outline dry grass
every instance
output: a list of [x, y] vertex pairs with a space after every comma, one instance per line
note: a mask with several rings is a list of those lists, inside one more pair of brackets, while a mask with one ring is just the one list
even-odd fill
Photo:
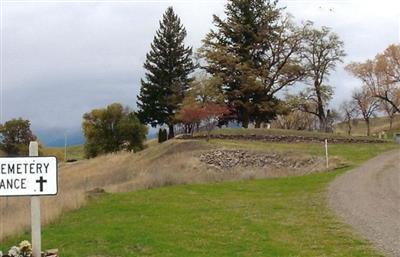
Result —
[[[47, 197], [42, 200], [42, 219], [44, 224], [50, 223], [67, 210], [79, 208], [87, 201], [87, 192], [96, 188], [102, 188], [109, 192], [123, 192], [179, 184], [213, 182], [271, 177], [294, 175], [301, 175], [311, 171], [323, 170], [322, 165], [311, 169], [299, 170], [294, 173], [290, 170], [281, 170], [277, 171], [261, 169], [237, 168], [222, 172], [207, 166], [198, 159], [201, 152], [217, 148], [236, 148], [232, 146], [220, 146], [202, 141], [183, 141], [171, 140], [160, 145], [154, 144], [143, 151], [138, 153], [127, 153], [111, 154], [93, 159], [60, 165], [60, 186], [59, 195], [55, 197]], [[0, 198], [0, 240], [25, 230], [29, 227], [30, 221], [29, 213], [30, 208], [29, 198]], [[304, 155], [296, 158], [303, 158]]]
[[[393, 121], [392, 128], [390, 131], [389, 126], [389, 119], [386, 117], [381, 117], [371, 118], [370, 128], [371, 130], [371, 134], [376, 134], [380, 132], [385, 131], [391, 138], [392, 134], [391, 132], [397, 131], [400, 131], [400, 115], [396, 115]], [[356, 124], [353, 124], [352, 131], [352, 135], [355, 136], [365, 136], [366, 134], [367, 129], [364, 120], [360, 119], [356, 119]], [[340, 134], [342, 135], [346, 135], [347, 133], [347, 124], [342, 122], [342, 123], [337, 124], [335, 127], [335, 132]]]

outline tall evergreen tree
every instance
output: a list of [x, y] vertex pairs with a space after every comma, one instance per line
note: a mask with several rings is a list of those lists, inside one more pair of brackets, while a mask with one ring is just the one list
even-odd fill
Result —
[[183, 100], [185, 93], [189, 87], [189, 83], [193, 80], [188, 75], [194, 71], [195, 67], [192, 61], [192, 48], [184, 46], [184, 40], [186, 36], [186, 31], [181, 23], [180, 19], [174, 12], [172, 7], [169, 7], [160, 22], [160, 26], [152, 43], [150, 52], [146, 56], [146, 60], [143, 67], [146, 69], [145, 79], [141, 79], [141, 88], [137, 103], [139, 109], [138, 114], [141, 121], [154, 127], [158, 125], [168, 125], [169, 129], [169, 138], [174, 137], [174, 133], [175, 115]]
[[255, 121], [258, 128], [262, 122], [274, 117], [279, 109], [279, 102], [274, 95], [283, 88], [293, 84], [304, 76], [304, 71], [300, 56], [303, 37], [303, 31], [295, 26], [287, 15], [277, 5], [277, 1], [263, 0], [229, 0], [225, 11], [226, 19], [222, 19], [215, 15], [213, 22], [216, 28], [209, 33], [205, 39], [200, 54], [207, 62], [206, 70], [214, 76], [220, 77], [223, 82], [221, 86], [227, 101], [236, 112], [237, 117], [243, 127], [247, 127], [250, 121]]

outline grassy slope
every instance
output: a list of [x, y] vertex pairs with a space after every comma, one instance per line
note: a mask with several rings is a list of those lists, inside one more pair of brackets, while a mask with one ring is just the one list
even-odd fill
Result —
[[250, 135], [248, 134], [255, 135], [285, 135], [310, 137], [329, 138], [337, 138], [348, 137], [344, 135], [326, 133], [315, 132], [309, 131], [295, 130], [273, 129], [266, 129], [262, 128], [258, 129], [247, 129], [241, 128], [237, 129], [223, 128], [225, 129], [221, 129], [215, 130], [211, 133], [213, 134], [232, 135]]
[[[367, 243], [352, 235], [350, 229], [338, 222], [325, 205], [325, 189], [328, 183], [344, 169], [333, 172], [317, 174], [301, 177], [218, 183], [219, 184], [177, 186], [119, 194], [109, 194], [92, 202], [82, 209], [66, 214], [56, 223], [45, 228], [43, 234], [44, 248], [60, 248], [62, 256], [233, 256], [379, 256]], [[330, 153], [344, 158], [352, 165], [357, 165], [381, 152], [396, 147], [390, 144], [369, 145], [364, 143], [355, 145], [331, 145]], [[321, 154], [321, 144], [272, 144], [255, 142], [211, 141], [213, 145], [234, 145], [234, 147], [286, 151], [306, 151], [312, 153]], [[26, 234], [12, 242], [30, 237]]]
[[[83, 145], [75, 145], [73, 146], [68, 146], [67, 149], [67, 156], [68, 160], [74, 159], [76, 160], [80, 160], [84, 159], [84, 152]], [[64, 147], [45, 147], [43, 150], [43, 155], [52, 155], [57, 157], [60, 161], [64, 161]]]
[[[215, 134], [225, 134], [229, 135], [236, 134], [269, 134], [306, 136], [332, 137], [337, 137], [346, 136], [346, 130], [347, 128], [345, 123], [341, 123], [336, 126], [335, 134], [330, 134], [314, 132], [292, 130], [270, 129], [271, 130], [263, 129], [224, 129], [216, 130], [211, 133]], [[377, 117], [371, 119], [371, 129], [372, 133], [381, 132], [379, 131], [388, 130], [389, 126], [388, 119], [385, 117]], [[80, 160], [84, 159], [84, 152], [83, 145], [76, 145], [74, 146], [68, 146], [67, 151], [68, 155], [68, 159]], [[57, 156], [59, 160], [64, 160], [64, 147], [45, 147], [44, 150], [44, 155], [52, 155]], [[357, 124], [353, 128], [353, 136], [365, 136], [366, 129], [365, 124], [362, 120], [359, 120]], [[393, 131], [400, 131], [400, 115], [397, 115], [394, 121], [392, 130], [387, 133], [391, 136]], [[153, 139], [148, 141], [148, 146], [153, 146], [157, 141]], [[1, 157], [1, 151], [0, 154]]]
[[[389, 130], [389, 121], [387, 117], [376, 117], [371, 119], [371, 125], [370, 123], [371, 132], [372, 134], [382, 132], [380, 131], [384, 131], [391, 137], [394, 131], [395, 132], [400, 132], [400, 115], [397, 115], [394, 119], [392, 128], [393, 129]], [[362, 119], [358, 119], [356, 123], [356, 124], [353, 125], [352, 132], [353, 135], [360, 136], [366, 135], [366, 127], [365, 123]], [[345, 123], [340, 123], [336, 126], [335, 131], [338, 133], [343, 134], [343, 135], [347, 133], [347, 124]]]

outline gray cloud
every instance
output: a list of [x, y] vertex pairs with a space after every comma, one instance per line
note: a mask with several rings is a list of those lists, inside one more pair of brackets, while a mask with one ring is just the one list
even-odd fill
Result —
[[[117, 101], [134, 107], [144, 71], [142, 65], [162, 14], [169, 5], [173, 5], [188, 31], [187, 43], [197, 48], [201, 45], [201, 40], [212, 26], [212, 14], [223, 15], [225, 1], [181, 1], [114, 3], [110, 2], [98, 3], [51, 3], [37, 2], [13, 3], [9, 1], [3, 5], [3, 27], [1, 28], [3, 37], [3, 103], [3, 121], [15, 117], [23, 117], [31, 120], [34, 128], [40, 129], [57, 128], [76, 129], [80, 127], [82, 114], [91, 109]], [[395, 1], [383, 1], [379, 5], [374, 1], [352, 1], [280, 1], [298, 21], [305, 20], [314, 20], [318, 26], [326, 25], [333, 28], [345, 42], [347, 54], [346, 62], [371, 58], [391, 43], [399, 42], [399, 4]], [[359, 83], [345, 72], [342, 65], [331, 75], [330, 82], [336, 89], [336, 95], [332, 104], [336, 105], [349, 96], [351, 92]]]

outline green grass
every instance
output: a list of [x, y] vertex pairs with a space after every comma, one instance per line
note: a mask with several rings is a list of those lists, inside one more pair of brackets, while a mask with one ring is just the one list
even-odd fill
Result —
[[[84, 149], [83, 145], [73, 145], [67, 147], [67, 156], [68, 160], [72, 160], [72, 159], [76, 160], [80, 160], [84, 159]], [[59, 161], [64, 161], [64, 147], [45, 147], [43, 150], [43, 154], [46, 155], [52, 155], [57, 157]]]
[[[386, 117], [377, 117], [371, 118], [370, 124], [371, 134], [380, 133], [378, 132], [385, 131], [388, 136], [389, 139], [393, 138], [393, 133], [396, 132], [400, 132], [400, 115], [396, 115], [393, 121], [393, 125], [391, 131], [389, 128], [389, 119]], [[353, 135], [362, 136], [366, 135], [366, 131], [367, 131], [366, 125], [363, 119], [357, 119], [353, 125], [352, 132]], [[343, 122], [338, 124], [335, 127], [335, 132], [339, 133], [343, 135], [347, 134], [347, 123]]]
[[[296, 130], [278, 129], [266, 129], [262, 128], [256, 129], [232, 128], [225, 128], [221, 129], [217, 129], [211, 132], [211, 134], [220, 135], [275, 135], [298, 136], [308, 137], [329, 138], [359, 138], [359, 136], [354, 137], [350, 137], [344, 134], [326, 133], [311, 131]], [[362, 138], [368, 138], [375, 139], [372, 137], [367, 137], [363, 136]]]
[[67, 147], [67, 153], [68, 159], [74, 159], [79, 160], [84, 159], [84, 149], [83, 145], [73, 145], [75, 146], [71, 146]]
[[[300, 153], [305, 153], [313, 155], [318, 155], [320, 156], [325, 155], [325, 148], [323, 143], [274, 143], [258, 141], [225, 140], [212, 139], [214, 140], [210, 140], [210, 144], [219, 146], [223, 146], [235, 148], [240, 148], [252, 150], [267, 151]], [[362, 143], [358, 144], [328, 144], [328, 151], [330, 156], [337, 156], [344, 160], [352, 166], [360, 164], [366, 160], [370, 159], [378, 153], [393, 149], [399, 149], [400, 146], [393, 143], [383, 143], [367, 144]]]
[[[107, 194], [78, 210], [65, 214], [55, 223], [44, 228], [43, 233], [43, 249], [59, 248], [63, 257], [82, 256], [213, 256], [217, 257], [232, 256], [306, 256], [324, 256], [363, 257], [380, 256], [364, 241], [353, 235], [348, 227], [339, 222], [326, 206], [325, 191], [328, 183], [346, 170], [342, 169], [334, 172], [322, 173], [299, 177], [219, 183], [206, 185], [192, 185], [176, 186], [119, 194]], [[354, 166], [382, 152], [397, 147], [392, 144], [379, 144], [375, 145], [361, 144], [331, 146], [331, 152], [347, 160]], [[289, 147], [295, 150], [320, 151], [320, 145], [253, 143], [255, 147], [273, 148], [284, 150]], [[26, 234], [1, 244], [3, 249], [11, 244], [30, 237]], [[244, 147], [250, 142], [238, 142]], [[223, 144], [213, 140], [211, 144]]]

